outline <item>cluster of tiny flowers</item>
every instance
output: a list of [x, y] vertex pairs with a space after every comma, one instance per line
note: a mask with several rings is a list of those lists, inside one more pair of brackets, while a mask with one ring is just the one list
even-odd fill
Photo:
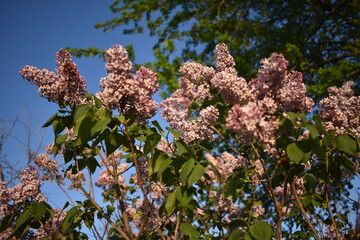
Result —
[[40, 186], [41, 186], [40, 181], [38, 174], [38, 170], [33, 166], [28, 166], [25, 170], [21, 171], [20, 178], [20, 183], [16, 185], [12, 188], [7, 188], [6, 182], [2, 181], [0, 183], [0, 216], [3, 217], [11, 213], [12, 210], [16, 208], [17, 205], [29, 199], [39, 201], [37, 202], [42, 202], [46, 200], [45, 196], [41, 193]]
[[210, 177], [210, 181], [207, 183], [212, 184], [218, 182], [218, 178], [216, 172], [217, 171], [220, 175], [221, 179], [220, 179], [223, 184], [227, 179], [233, 172], [233, 170], [237, 167], [241, 166], [245, 166], [248, 161], [247, 159], [241, 156], [235, 157], [231, 154], [227, 152], [223, 152], [225, 153], [222, 153], [221, 157], [217, 157], [215, 158], [211, 155], [208, 153], [205, 154], [206, 159], [216, 167], [216, 171], [210, 164], [206, 169], [206, 174]]
[[[163, 101], [160, 105], [162, 109], [161, 114], [174, 130], [185, 132], [181, 138], [187, 143], [191, 143], [195, 140], [213, 140], [213, 136], [211, 128], [217, 119], [219, 114], [217, 109], [215, 107], [211, 106], [201, 110], [197, 119], [192, 121], [187, 119], [192, 115], [188, 107], [194, 102], [208, 98], [210, 94], [210, 85], [204, 80], [201, 82], [193, 83], [188, 79], [183, 77], [179, 79], [181, 88], [174, 92], [171, 97]], [[204, 79], [209, 76], [203, 73], [206, 76], [202, 78]]]
[[[227, 124], [227, 128], [237, 133], [241, 138], [242, 143], [247, 144], [256, 140], [261, 144], [265, 144], [266, 149], [270, 149], [275, 143], [276, 138], [275, 134], [278, 129], [278, 122], [274, 113], [287, 111], [300, 112], [310, 112], [314, 104], [312, 100], [305, 96], [306, 88], [302, 80], [302, 73], [287, 70], [288, 62], [283, 55], [274, 53], [268, 58], [261, 60], [262, 67], [260, 68], [256, 79], [252, 79], [249, 84], [244, 78], [237, 76], [234, 60], [225, 44], [218, 44], [215, 49], [215, 57], [216, 71], [212, 68], [203, 66], [201, 64], [188, 62], [182, 65], [179, 70], [184, 76], [179, 79], [181, 89], [178, 89], [172, 96], [161, 103], [162, 115], [165, 120], [169, 122], [171, 127], [184, 133], [182, 137], [189, 143], [198, 139], [207, 139], [193, 131], [197, 127], [189, 123], [188, 117], [193, 117], [189, 108], [191, 104], [200, 100], [210, 99], [210, 89], [215, 89], [222, 97], [225, 102], [231, 104], [232, 106], [226, 119]], [[209, 137], [206, 133], [204, 137]], [[211, 136], [208, 140], [212, 140]]]
[[68, 188], [69, 190], [78, 189], [80, 188], [80, 186], [84, 185], [86, 182], [85, 176], [83, 172], [80, 172], [73, 174], [72, 171], [67, 171], [65, 174], [65, 175], [71, 182], [71, 183]]
[[100, 87], [101, 91], [97, 94], [101, 100], [112, 109], [117, 109], [120, 113], [125, 114], [133, 110], [137, 112], [139, 119], [150, 118], [155, 115], [158, 107], [156, 102], [151, 97], [158, 89], [158, 84], [156, 78], [156, 74], [152, 71], [142, 66], [133, 76], [132, 72], [132, 64], [128, 57], [126, 49], [119, 45], [115, 45], [111, 49], [107, 50], [105, 56], [107, 77], [101, 79]]
[[[275, 143], [275, 134], [278, 128], [278, 122], [273, 114], [279, 111], [310, 112], [314, 104], [311, 99], [305, 96], [306, 88], [302, 80], [302, 74], [298, 72], [287, 72], [288, 63], [282, 54], [273, 53], [269, 58], [264, 59], [260, 62], [262, 65], [258, 72], [258, 78], [254, 79], [247, 85], [246, 82], [241, 84], [243, 93], [242, 92], [243, 99], [239, 98], [239, 102], [230, 109], [227, 119], [227, 127], [235, 132], [242, 137], [241, 141], [245, 144], [250, 143], [255, 139], [260, 143], [267, 144], [269, 150]], [[232, 99], [230, 103], [236, 102]], [[241, 104], [241, 102], [246, 102], [247, 99], [247, 103]]]
[[258, 218], [260, 216], [264, 215], [265, 211], [265, 210], [259, 202], [256, 206], [252, 206], [252, 208], [253, 214], [252, 212], [253, 217]]
[[64, 181], [64, 177], [59, 173], [58, 168], [58, 163], [56, 160], [49, 158], [51, 157], [47, 154], [40, 154], [35, 160], [34, 162], [38, 167], [44, 171], [44, 173], [42, 177], [42, 180], [53, 181], [54, 179], [59, 182], [63, 182]]
[[[114, 176], [115, 172], [114, 171], [113, 166], [109, 166], [103, 170], [99, 173], [99, 177], [98, 177], [96, 182], [95, 183], [96, 186], [99, 187], [103, 188], [110, 187], [114, 186], [115, 182], [114, 181]], [[125, 179], [122, 174], [129, 168], [128, 164], [119, 164], [121, 165], [117, 165], [116, 173], [118, 176], [117, 175], [118, 180], [118, 184], [123, 186], [125, 187], [126, 186], [125, 181]]]
[[340, 236], [337, 235], [337, 231], [336, 231], [335, 227], [331, 226], [332, 225], [327, 225], [326, 228], [325, 232], [324, 239], [337, 239], [342, 240], [344, 239], [343, 236], [340, 235]]
[[253, 182], [253, 184], [256, 188], [258, 186], [260, 181], [259, 180], [259, 176], [261, 179], [261, 177], [264, 173], [264, 169], [260, 159], [259, 161], [259, 159], [254, 162], [255, 170], [255, 171], [250, 177], [250, 178]]
[[354, 96], [354, 91], [350, 88], [355, 82], [349, 81], [343, 84], [342, 88], [332, 87], [328, 88], [329, 96], [321, 100], [319, 104], [321, 108], [319, 111], [319, 115], [322, 120], [326, 130], [330, 131], [335, 130], [337, 135], [349, 134], [349, 130], [353, 134], [358, 138], [360, 138], [360, 96]]
[[143, 227], [146, 231], [150, 231], [157, 227], [165, 222], [166, 218], [159, 215], [159, 207], [157, 206], [153, 206], [150, 211], [148, 206], [144, 200], [140, 198], [140, 200], [133, 201], [133, 203], [127, 205], [126, 210], [128, 217], [137, 228], [140, 229], [145, 220], [146, 219], [147, 219], [147, 223]]
[[264, 97], [268, 97], [272, 98], [279, 103], [279, 109], [283, 111], [304, 112], [310, 112], [314, 104], [311, 98], [305, 96], [306, 91], [306, 87], [302, 80], [302, 75], [300, 72], [292, 71], [291, 72], [287, 71], [288, 62], [282, 54], [272, 53], [271, 56], [260, 61], [262, 65], [258, 71], [258, 78], [251, 81], [251, 86], [257, 90], [257, 99], [263, 99]]
[[166, 140], [163, 138], [162, 137], [157, 147], [156, 148], [161, 151], [163, 151], [165, 153], [173, 153], [171, 152], [175, 151], [174, 143], [170, 143]]
[[24, 66], [20, 71], [22, 78], [26, 79], [32, 84], [38, 86], [38, 93], [43, 97], [50, 101], [57, 103], [61, 100], [64, 100], [72, 105], [76, 105], [81, 103], [84, 101], [87, 90], [85, 80], [79, 73], [78, 69], [76, 65], [72, 60], [71, 54], [63, 50], [59, 50], [56, 55], [56, 60], [58, 68], [56, 70], [59, 74], [43, 69], [41, 70], [35, 67], [29, 66]]
[[66, 210], [62, 210], [57, 208], [54, 208], [54, 216], [51, 221], [48, 222], [44, 225], [43, 225], [35, 232], [33, 237], [36, 239], [50, 238], [55, 236], [56, 234], [60, 232], [61, 228], [61, 225], [66, 216], [67, 212]]
[[222, 195], [222, 191], [210, 191], [209, 194], [210, 201], [216, 203], [210, 207], [215, 207], [215, 211], [221, 216], [223, 216], [221, 219], [227, 223], [231, 223], [231, 219], [236, 218], [244, 212], [244, 209], [240, 207], [235, 204], [231, 197], [224, 198]]
[[181, 136], [186, 143], [190, 143], [197, 139], [200, 140], [206, 139], [212, 142], [214, 138], [211, 129], [217, 119], [219, 115], [219, 114], [218, 110], [214, 107], [210, 106], [206, 108], [201, 110], [198, 119], [190, 122], [191, 121], [184, 121], [183, 129], [185, 133]]
[[268, 143], [274, 145], [276, 140], [274, 136], [275, 133], [278, 128], [278, 123], [276, 119], [272, 116], [267, 115], [255, 102], [250, 102], [244, 106], [234, 105], [230, 110], [226, 119], [227, 123], [227, 128], [230, 129], [236, 133], [241, 137], [241, 142], [245, 144], [251, 143], [255, 139], [262, 143]]

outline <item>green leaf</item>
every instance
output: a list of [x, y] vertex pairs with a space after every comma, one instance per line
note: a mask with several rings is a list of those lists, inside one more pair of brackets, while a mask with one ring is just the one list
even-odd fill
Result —
[[311, 145], [313, 151], [319, 158], [324, 159], [326, 158], [326, 152], [322, 147], [319, 140], [318, 139], [314, 139], [310, 141]]
[[32, 204], [32, 213], [35, 221], [39, 220], [42, 216], [46, 214], [47, 210], [46, 205], [45, 207], [42, 203], [34, 202]]
[[164, 159], [166, 160], [162, 161], [161, 165], [160, 163], [159, 165], [160, 161], [157, 161], [155, 168], [154, 172], [155, 170], [155, 173], [157, 168], [159, 170], [157, 171], [159, 176], [161, 176], [163, 173], [173, 161], [171, 160], [173, 159], [167, 158], [169, 159]]
[[180, 175], [182, 184], [184, 185], [186, 184], [186, 180], [189, 175], [194, 168], [194, 162], [195, 162], [193, 158], [191, 158], [186, 162], [184, 163], [181, 169]]
[[12, 235], [17, 237], [22, 236], [22, 235], [27, 227], [26, 227], [30, 221], [31, 208], [27, 207], [26, 208], [19, 216], [16, 220], [16, 222]]
[[65, 234], [71, 229], [75, 228], [78, 222], [81, 221], [81, 217], [79, 220], [79, 217], [82, 213], [80, 209], [79, 208], [75, 206], [68, 211], [61, 225], [61, 232]]
[[229, 238], [229, 240], [236, 240], [241, 239], [242, 234], [240, 230], [234, 230], [231, 234]]
[[321, 118], [317, 115], [315, 115], [314, 114], [313, 119], [317, 127], [321, 132], [321, 133], [326, 134], [327, 132], [327, 131], [323, 125], [322, 122]]
[[200, 233], [196, 230], [196, 228], [189, 223], [184, 223], [186, 222], [182, 223], [181, 222], [180, 228], [181, 232], [186, 235], [189, 236], [200, 237]]
[[180, 156], [184, 154], [184, 153], [188, 153], [188, 151], [184, 145], [180, 142], [179, 141], [175, 141], [175, 144], [179, 153]]
[[270, 240], [271, 238], [272, 233], [272, 229], [271, 225], [265, 222], [261, 222], [257, 221], [255, 224], [250, 227], [250, 233], [253, 238], [257, 240]]
[[56, 114], [55, 114], [46, 121], [46, 122], [42, 127], [44, 128], [50, 126], [55, 120], [58, 116], [57, 112]]
[[122, 135], [116, 132], [110, 132], [106, 139], [105, 137], [106, 152], [107, 156], [108, 156], [121, 146], [126, 140], [126, 138]]
[[341, 135], [343, 136], [339, 136], [336, 140], [336, 147], [340, 150], [353, 156], [356, 156], [356, 154], [358, 150], [358, 145], [356, 140], [350, 136], [348, 135]]
[[289, 158], [295, 162], [297, 164], [299, 164], [305, 157], [305, 153], [301, 150], [296, 142], [292, 142], [294, 143], [289, 144], [286, 149], [286, 152]]
[[144, 154], [146, 155], [154, 150], [154, 149], [158, 144], [161, 139], [161, 135], [158, 134], [158, 133], [154, 133], [152, 134], [146, 138], [146, 141], [144, 147]]
[[188, 181], [188, 185], [190, 186], [194, 183], [198, 181], [203, 175], [205, 173], [205, 169], [202, 165], [198, 164], [194, 166], [194, 168], [190, 175], [189, 174]]
[[56, 136], [55, 141], [56, 144], [60, 146], [65, 142], [68, 136], [65, 134], [64, 135], [60, 135]]
[[182, 132], [174, 130], [168, 127], [165, 128], [169, 131], [170, 131], [175, 138], [179, 138], [182, 134]]
[[169, 193], [166, 197], [165, 203], [165, 207], [166, 211], [169, 216], [174, 212], [176, 204], [176, 192], [173, 192]]
[[106, 118], [97, 122], [96, 123], [91, 129], [90, 132], [91, 136], [93, 137], [97, 134], [104, 130], [111, 121], [111, 118]]
[[306, 189], [310, 192], [314, 191], [314, 189], [315, 189], [318, 182], [316, 178], [313, 174], [308, 173], [307, 172], [303, 178], [305, 179], [305, 184], [304, 184]]
[[195, 189], [193, 188], [187, 189], [189, 188], [183, 187], [177, 187], [176, 191], [176, 198], [179, 202], [182, 207], [187, 207], [189, 203], [193, 198], [193, 196], [195, 193]]
[[319, 133], [319, 131], [311, 124], [306, 124], [306, 126], [310, 132], [311, 138], [316, 139], [318, 137]]
[[161, 134], [164, 134], [164, 131], [160, 125], [156, 120], [155, 120], [151, 122], [159, 131]]
[[12, 215], [8, 215], [2, 218], [0, 222], [1, 223], [0, 228], [0, 233], [2, 232], [12, 224], [15, 217], [15, 214], [10, 214]]

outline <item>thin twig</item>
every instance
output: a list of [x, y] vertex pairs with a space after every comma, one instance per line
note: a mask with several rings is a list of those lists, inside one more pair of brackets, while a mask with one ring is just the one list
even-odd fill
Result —
[[307, 223], [311, 230], [314, 234], [317, 239], [319, 240], [321, 239], [318, 234], [316, 230], [308, 217], [306, 212], [297, 194], [296, 189], [294, 183], [290, 183], [291, 189], [295, 197], [296, 202], [302, 213]]
[[131, 240], [132, 239], [128, 237], [125, 232], [118, 227], [110, 218], [108, 215], [106, 215], [102, 209], [90, 195], [81, 185], [80, 183], [79, 186], [79, 187], [82, 191], [86, 198], [87, 197], [89, 199], [98, 211], [108, 222], [117, 232], [127, 240]]

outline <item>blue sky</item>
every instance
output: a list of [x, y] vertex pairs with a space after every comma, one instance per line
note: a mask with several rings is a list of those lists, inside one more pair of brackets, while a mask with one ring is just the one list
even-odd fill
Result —
[[[20, 78], [19, 70], [22, 66], [29, 65], [54, 71], [56, 67], [55, 58], [56, 50], [67, 47], [96, 47], [102, 49], [109, 48], [115, 44], [125, 45], [131, 42], [135, 49], [136, 63], [142, 63], [154, 59], [152, 55], [152, 47], [156, 40], [151, 38], [147, 35], [124, 36], [121, 28], [107, 33], [94, 28], [95, 23], [108, 20], [115, 16], [108, 7], [113, 1], [107, 0], [0, 0], [0, 17], [1, 31], [0, 44], [1, 48], [0, 65], [1, 86], [0, 91], [0, 119], [11, 120], [17, 116], [23, 121], [23, 109], [26, 109], [28, 119], [32, 125], [32, 146], [36, 147], [38, 140], [38, 129], [44, 122], [58, 110], [57, 105], [42, 98], [37, 94], [37, 87]], [[89, 92], [93, 93], [97, 92], [100, 78], [105, 76], [105, 66], [103, 60], [96, 58], [85, 58], [73, 59], [78, 66], [80, 73], [87, 81]], [[22, 152], [24, 147], [13, 138], [9, 138], [2, 150], [11, 163], [23, 162], [26, 157]], [[26, 136], [26, 129], [18, 124], [12, 133], [21, 140]], [[56, 199], [63, 194], [53, 190], [54, 185], [45, 187], [44, 191], [50, 194], [50, 199]], [[44, 146], [54, 140], [50, 127], [44, 134]]]

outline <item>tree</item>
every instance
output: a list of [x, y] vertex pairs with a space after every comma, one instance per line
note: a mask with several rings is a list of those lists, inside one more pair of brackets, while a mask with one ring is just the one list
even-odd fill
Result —
[[[193, 62], [186, 62], [180, 66], [180, 87], [171, 96], [160, 103], [162, 117], [171, 124], [165, 131], [156, 120], [150, 121], [159, 107], [152, 97], [158, 89], [156, 73], [142, 65], [135, 73], [125, 48], [116, 45], [105, 52], [107, 76], [101, 80], [100, 91], [94, 95], [87, 92], [85, 79], [81, 77], [70, 53], [60, 50], [57, 54], [57, 73], [44, 69], [28, 66], [23, 67], [20, 72], [23, 78], [39, 87], [41, 97], [58, 104], [60, 109], [43, 126], [53, 126], [54, 142], [46, 154], [40, 154], [35, 161], [36, 167], [30, 166], [21, 173], [21, 183], [9, 189], [4, 181], [0, 181], [1, 238], [68, 239], [88, 239], [88, 235], [81, 229], [85, 226], [92, 229], [97, 239], [244, 239], [248, 240], [293, 239], [358, 239], [360, 227], [351, 220], [352, 211], [357, 211], [359, 202], [349, 197], [353, 180], [359, 176], [360, 130], [360, 97], [354, 95], [351, 81], [345, 82], [341, 88], [329, 87], [329, 95], [320, 101], [318, 115], [307, 116], [314, 106], [314, 101], [306, 95], [306, 87], [300, 72], [288, 70], [289, 63], [282, 54], [273, 53], [262, 61], [256, 78], [248, 81], [238, 76], [234, 60], [225, 44], [215, 46], [215, 68]], [[87, 200], [74, 202], [68, 211], [69, 203], [64, 204], [64, 209], [52, 209], [41, 192], [39, 172], [43, 172], [45, 179], [65, 184], [65, 179], [70, 181], [69, 189], [77, 189]], [[102, 200], [96, 200], [92, 191], [86, 190], [85, 181], [91, 182], [98, 172], [96, 186], [102, 189]], [[62, 155], [66, 166], [64, 174], [60, 173], [57, 163], [49, 154]], [[100, 232], [98, 224], [102, 224], [104, 232]]]
[[[353, 0], [331, 1], [318, 0], [314, 1], [264, 1], [260, 0], [252, 1], [221, 0], [191, 1], [123, 0], [115, 0], [109, 9], [119, 16], [103, 23], [98, 23], [94, 26], [106, 32], [118, 27], [128, 26], [123, 34], [142, 34], [146, 27], [152, 36], [158, 37], [158, 42], [154, 47], [156, 61], [147, 65], [156, 69], [159, 80], [167, 93], [175, 91], [177, 87], [178, 69], [183, 61], [193, 60], [206, 63], [212, 63], [212, 51], [217, 43], [226, 43], [235, 60], [236, 68], [240, 75], [248, 79], [256, 77], [255, 69], [259, 67], [259, 60], [264, 56], [268, 56], [273, 52], [282, 52], [289, 61], [291, 69], [302, 72], [308, 88], [308, 94], [316, 100], [325, 96], [327, 87], [334, 85], [340, 87], [344, 81], [355, 81], [354, 91], [359, 93], [360, 66], [359, 61], [360, 5], [358, 1]], [[86, 56], [99, 54], [103, 52], [93, 48], [86, 49], [72, 49], [72, 53], [76, 56]], [[178, 47], [179, 43], [186, 42], [186, 48]], [[181, 57], [176, 55], [181, 49]]]

